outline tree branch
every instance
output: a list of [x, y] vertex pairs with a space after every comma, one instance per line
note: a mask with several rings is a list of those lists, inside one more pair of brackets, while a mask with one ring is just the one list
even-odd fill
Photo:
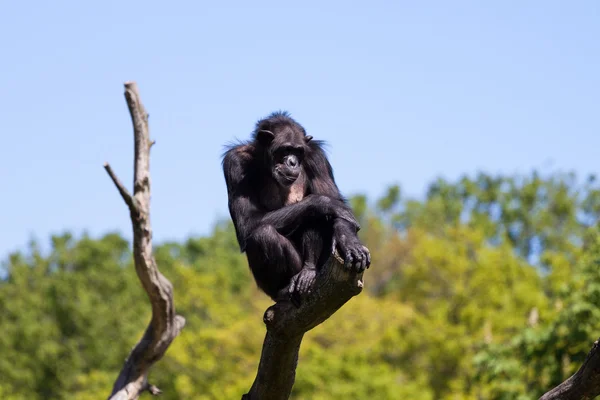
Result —
[[341, 259], [334, 254], [319, 273], [312, 295], [303, 302], [300, 308], [296, 308], [289, 301], [281, 301], [268, 308], [263, 316], [267, 331], [256, 378], [249, 392], [243, 396], [241, 400], [284, 400], [289, 398], [295, 379], [295, 372], [298, 360], [298, 354], [304, 333], [318, 325], [328, 318], [354, 296], [360, 293], [363, 287], [362, 273], [351, 272], [342, 265]]
[[132, 196], [119, 179], [114, 172], [109, 164], [105, 162], [104, 167], [105, 169], [113, 181], [113, 182], [117, 188], [123, 199], [131, 211], [135, 210], [136, 214], [137, 210], [134, 204]]
[[584, 362], [577, 372], [562, 383], [542, 396], [539, 400], [588, 400], [600, 395], [600, 347], [598, 339], [594, 343]]
[[161, 391], [155, 386], [148, 383], [147, 378], [150, 367], [162, 358], [168, 347], [186, 323], [185, 319], [175, 313], [172, 284], [159, 272], [152, 250], [152, 232], [150, 220], [150, 188], [149, 155], [152, 144], [149, 137], [148, 115], [141, 101], [136, 82], [125, 82], [125, 95], [134, 128], [134, 193], [132, 197], [106, 162], [104, 166], [123, 198], [129, 209], [133, 228], [133, 249], [135, 268], [139, 279], [150, 300], [152, 308], [152, 319], [143, 336], [130, 353], [115, 383], [109, 400], [136, 400], [145, 390], [157, 395]]

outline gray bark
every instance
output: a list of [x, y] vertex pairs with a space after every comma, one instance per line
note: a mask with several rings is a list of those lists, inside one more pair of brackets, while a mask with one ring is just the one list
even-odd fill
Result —
[[136, 273], [149, 298], [152, 309], [152, 318], [143, 336], [130, 353], [115, 383], [109, 400], [135, 400], [145, 391], [159, 395], [160, 389], [148, 383], [147, 377], [150, 367], [163, 357], [169, 345], [179, 333], [185, 324], [185, 319], [175, 313], [172, 284], [159, 271], [152, 251], [152, 232], [150, 220], [150, 176], [149, 167], [151, 142], [149, 136], [148, 115], [143, 105], [135, 82], [125, 82], [125, 96], [134, 127], [134, 191], [132, 196], [117, 177], [107, 162], [105, 168], [129, 209], [133, 230], [133, 250]]
[[354, 296], [360, 293], [363, 287], [362, 273], [353, 272], [346, 268], [338, 257], [334, 254], [319, 273], [312, 294], [297, 308], [287, 301], [278, 302], [267, 309], [264, 315], [264, 320], [267, 330], [256, 378], [249, 392], [243, 396], [241, 400], [284, 400], [289, 398], [295, 379], [295, 373], [298, 360], [298, 354], [303, 336], [308, 331], [323, 322]]

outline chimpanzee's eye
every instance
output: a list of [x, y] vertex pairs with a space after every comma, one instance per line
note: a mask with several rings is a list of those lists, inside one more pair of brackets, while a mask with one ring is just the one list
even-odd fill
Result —
[[290, 154], [288, 149], [284, 147], [279, 147], [281, 148], [276, 149], [273, 154], [274, 158], [277, 162], [282, 162], [285, 156], [289, 154]]
[[303, 160], [305, 151], [304, 147], [295, 147], [293, 150], [293, 154], [295, 154], [300, 161]]

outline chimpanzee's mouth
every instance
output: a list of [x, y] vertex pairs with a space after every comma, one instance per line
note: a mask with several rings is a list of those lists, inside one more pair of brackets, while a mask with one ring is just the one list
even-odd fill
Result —
[[279, 170], [276, 170], [276, 177], [278, 182], [283, 186], [291, 186], [297, 179], [299, 175], [300, 174], [287, 174]]
[[282, 174], [280, 175], [282, 179], [282, 180], [285, 185], [291, 185], [297, 180], [298, 176], [296, 175], [288, 175]]

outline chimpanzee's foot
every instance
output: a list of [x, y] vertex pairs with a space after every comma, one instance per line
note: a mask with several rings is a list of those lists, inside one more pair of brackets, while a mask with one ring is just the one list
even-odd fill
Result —
[[317, 272], [314, 266], [309, 266], [307, 265], [296, 275], [291, 280], [288, 291], [290, 300], [296, 307], [300, 307], [303, 299], [310, 295], [316, 280], [316, 276]]

